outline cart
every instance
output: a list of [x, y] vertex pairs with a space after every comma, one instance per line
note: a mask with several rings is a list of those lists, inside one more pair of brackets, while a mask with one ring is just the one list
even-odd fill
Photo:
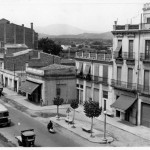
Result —
[[35, 140], [35, 136], [34, 129], [30, 129], [26, 130], [22, 130], [21, 132], [21, 136], [17, 136], [15, 137], [18, 141], [19, 146], [28, 147], [33, 147], [34, 145]]

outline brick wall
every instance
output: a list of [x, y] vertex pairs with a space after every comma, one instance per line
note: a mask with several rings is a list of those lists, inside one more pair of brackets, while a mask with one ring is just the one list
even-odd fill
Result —
[[[15, 38], [14, 38], [15, 36], [14, 32], [16, 28], [16, 44], [24, 44], [24, 36], [25, 38], [25, 43], [28, 47], [29, 48], [33, 48], [38, 49], [38, 33], [35, 32], [30, 28], [29, 28], [22, 26], [11, 23], [9, 24], [10, 23], [5, 24], [1, 23], [0, 26], [0, 41], [4, 41], [4, 25], [6, 25], [6, 43], [13, 43], [15, 42]], [[34, 32], [34, 41], [33, 41], [32, 37], [33, 37], [32, 33]], [[25, 37], [24, 34], [24, 28], [25, 30]], [[15, 28], [13, 27], [16, 26]]]
[[9, 71], [14, 71], [14, 63], [15, 65], [15, 71], [18, 71], [25, 70], [26, 62], [30, 61], [29, 60], [29, 54], [23, 54], [25, 55], [21, 55], [13, 57], [9, 57], [5, 56], [4, 59], [4, 69], [11, 70]]
[[4, 41], [4, 24], [0, 24], [0, 41]]
[[16, 25], [16, 43], [19, 44], [23, 44], [23, 27], [18, 25]]
[[48, 54], [41, 52], [40, 54], [40, 58], [39, 59], [35, 58], [37, 59], [31, 59], [29, 63], [29, 67], [44, 67], [54, 63], [56, 63], [60, 64], [60, 57]]
[[14, 24], [6, 24], [6, 43], [14, 43]]

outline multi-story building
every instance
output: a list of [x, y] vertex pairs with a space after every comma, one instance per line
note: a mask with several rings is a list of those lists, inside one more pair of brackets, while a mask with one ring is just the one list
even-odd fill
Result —
[[102, 108], [104, 108], [104, 100], [106, 100], [106, 104], [107, 112], [111, 114], [112, 114], [112, 108], [109, 106], [112, 104], [113, 94], [111, 85], [112, 71], [113, 62], [112, 61], [112, 55], [110, 54], [101, 53], [81, 51], [82, 52], [76, 52], [76, 65], [77, 71], [76, 69], [77, 79], [77, 86], [76, 84], [77, 92], [77, 97], [79, 100], [80, 104], [83, 104], [84, 101], [91, 99], [94, 101], [97, 101]]
[[6, 44], [23, 44], [27, 45], [27, 46], [30, 50], [31, 48], [34, 49], [38, 49], [38, 33], [35, 32], [33, 28], [33, 23], [31, 23], [31, 28], [28, 28], [23, 25], [25, 24], [22, 24], [22, 26], [12, 23], [9, 23], [11, 22], [5, 19], [1, 19], [0, 22], [0, 47], [4, 46]]
[[113, 68], [113, 72], [112, 87], [114, 87], [114, 102], [111, 106], [115, 109], [115, 116], [132, 123], [138, 125], [142, 125], [150, 127], [150, 114], [149, 116], [150, 110], [150, 3], [144, 5], [143, 12], [141, 15], [141, 24], [134, 24], [118, 25], [116, 21], [112, 32], [114, 36], [113, 41], [113, 49], [114, 57], [113, 61], [114, 63]]

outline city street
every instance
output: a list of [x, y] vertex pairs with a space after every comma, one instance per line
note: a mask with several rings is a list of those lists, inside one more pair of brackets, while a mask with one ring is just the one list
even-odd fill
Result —
[[[102, 146], [99, 144], [97, 144], [91, 143], [64, 129], [59, 126], [57, 127], [55, 127], [57, 133], [55, 134], [50, 134], [47, 130], [46, 126], [38, 121], [37, 121], [29, 116], [9, 106], [9, 104], [7, 104], [9, 112], [10, 112], [10, 117], [12, 120], [12, 124], [10, 127], [6, 127], [0, 128], [0, 133], [1, 133], [7, 138], [17, 145], [18, 145], [17, 141], [15, 138], [15, 136], [20, 135], [20, 131], [26, 129], [33, 128], [35, 131], [36, 135], [35, 146], [50, 147], [73, 147], [92, 146]], [[103, 146], [105, 146], [105, 145], [101, 145]]]

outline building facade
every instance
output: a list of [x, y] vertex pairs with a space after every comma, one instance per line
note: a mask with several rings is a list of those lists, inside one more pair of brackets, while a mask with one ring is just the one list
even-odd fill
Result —
[[40, 104], [40, 100], [42, 99], [43, 101], [43, 105], [53, 105], [53, 102], [54, 98], [58, 96], [64, 99], [64, 103], [69, 103], [72, 101], [70, 100], [76, 99], [76, 84], [75, 67], [68, 66], [57, 64], [51, 64], [51, 65], [44, 67], [37, 68], [29, 67], [26, 68], [27, 77], [25, 82], [19, 87], [19, 90], [24, 93], [29, 100], [35, 103]]
[[33, 28], [33, 23], [31, 23], [31, 28], [28, 28], [23, 25], [25, 24], [20, 25], [22, 26], [13, 23], [9, 23], [11, 22], [5, 19], [1, 19], [0, 22], [0, 44], [1, 42], [0, 46], [2, 47], [6, 44], [23, 44], [27, 45], [27, 46], [30, 50], [31, 48], [34, 49], [38, 49], [38, 33], [35, 32]]
[[143, 13], [141, 15], [141, 24], [135, 24], [117, 25], [116, 21], [112, 32], [114, 36], [113, 41], [113, 55], [114, 53], [113, 61], [114, 63], [113, 68], [113, 74], [112, 85], [114, 88], [114, 102], [112, 105], [115, 111], [115, 116], [132, 123], [136, 125], [142, 125], [150, 128], [150, 114], [149, 116], [150, 110], [150, 4], [145, 4], [143, 9]]
[[112, 59], [112, 55], [110, 54], [101, 53], [89, 52], [82, 51], [76, 53], [76, 65], [77, 71], [76, 69], [77, 79], [77, 86], [76, 84], [77, 92], [77, 96], [79, 100], [80, 104], [82, 104], [87, 100], [92, 99], [93, 101], [97, 101], [102, 108], [104, 108], [104, 100], [106, 100], [106, 108], [108, 113], [113, 114], [112, 109], [110, 106], [112, 103], [113, 95], [112, 86], [111, 88], [112, 70], [113, 64]]

